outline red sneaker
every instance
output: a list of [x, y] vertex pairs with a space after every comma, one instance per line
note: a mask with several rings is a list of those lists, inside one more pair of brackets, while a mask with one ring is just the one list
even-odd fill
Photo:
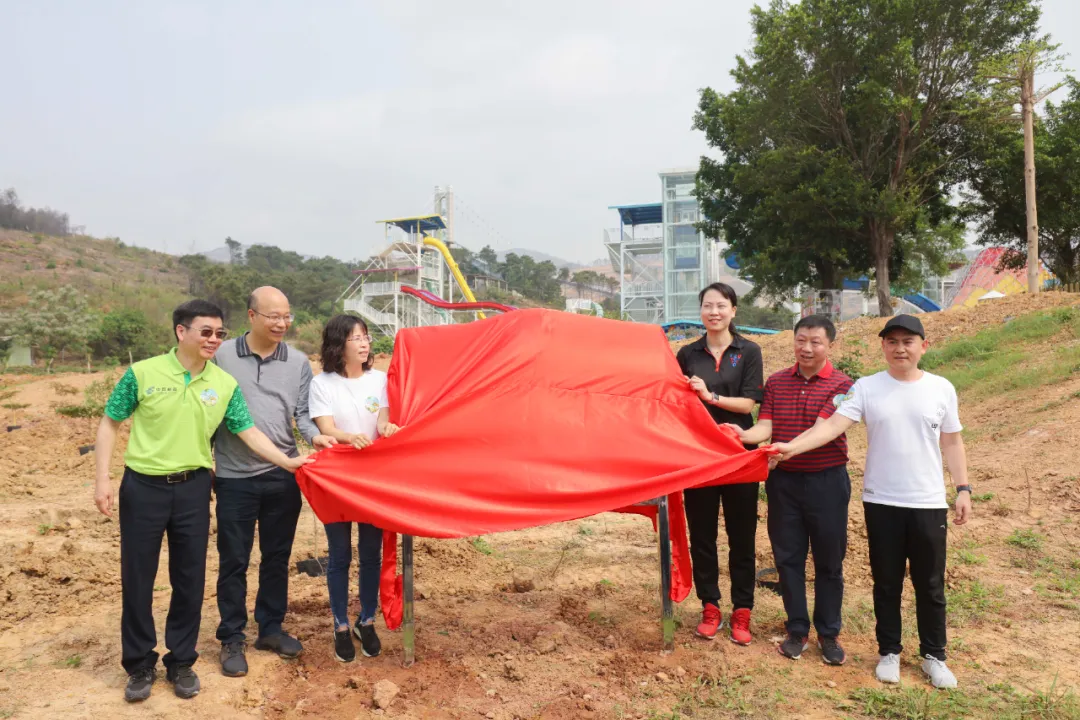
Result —
[[714, 639], [721, 623], [722, 618], [721, 613], [718, 607], [712, 604], [705, 604], [702, 613], [702, 621], [697, 627], [695, 632], [698, 637], [710, 640]]
[[734, 643], [745, 646], [751, 644], [752, 637], [750, 631], [751, 610], [745, 608], [741, 608], [733, 611], [730, 617], [731, 639]]

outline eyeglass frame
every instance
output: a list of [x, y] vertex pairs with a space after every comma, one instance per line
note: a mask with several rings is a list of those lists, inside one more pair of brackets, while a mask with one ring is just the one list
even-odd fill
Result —
[[269, 320], [273, 323], [280, 321], [283, 321], [287, 324], [291, 324], [295, 319], [296, 315], [291, 313], [283, 316], [274, 316], [265, 314], [253, 309], [250, 311]]
[[347, 342], [366, 342], [370, 344], [373, 340], [371, 335], [369, 334], [367, 335], [360, 335], [347, 337], [345, 340]]
[[[223, 341], [227, 339], [229, 334], [229, 330], [225, 328], [219, 328], [216, 330], [208, 326], [202, 326], [197, 332], [202, 339], [208, 339], [215, 336], [219, 341]], [[190, 330], [195, 330], [194, 326], [181, 324], [180, 326]]]

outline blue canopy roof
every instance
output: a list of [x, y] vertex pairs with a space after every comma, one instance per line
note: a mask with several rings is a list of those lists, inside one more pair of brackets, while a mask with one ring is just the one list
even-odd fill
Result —
[[644, 204], [613, 206], [609, 206], [609, 209], [614, 209], [618, 211], [623, 224], [632, 226], [636, 225], [653, 224], [658, 224], [662, 223], [662, 203], [649, 203]]
[[437, 214], [430, 215], [376, 221], [392, 225], [412, 234], [416, 234], [421, 232], [426, 233], [447, 228], [445, 222], [441, 216]]

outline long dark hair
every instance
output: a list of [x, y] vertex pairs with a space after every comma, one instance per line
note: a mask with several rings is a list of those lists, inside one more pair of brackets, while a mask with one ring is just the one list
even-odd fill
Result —
[[[347, 339], [358, 325], [366, 336], [370, 334], [367, 326], [363, 319], [357, 316], [348, 314], [337, 314], [329, 320], [323, 330], [320, 354], [322, 368], [324, 372], [332, 372], [345, 376], [344, 352]], [[374, 353], [369, 352], [369, 356], [363, 365], [363, 370], [367, 371], [372, 367], [374, 360]]]
[[[737, 308], [738, 302], [737, 294], [731, 286], [725, 283], [719, 282], [714, 282], [702, 289], [699, 294], [699, 308], [703, 303], [704, 297], [708, 291], [715, 291], [722, 295], [731, 304], [733, 308]], [[733, 320], [729, 325], [729, 332], [733, 335], [737, 334], [737, 328]]]

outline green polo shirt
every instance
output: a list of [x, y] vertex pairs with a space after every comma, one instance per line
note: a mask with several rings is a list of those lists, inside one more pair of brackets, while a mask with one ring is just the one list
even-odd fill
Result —
[[124, 463], [134, 471], [149, 475], [164, 475], [200, 468], [212, 468], [211, 437], [223, 420], [231, 433], [236, 434], [255, 426], [244, 398], [235, 379], [214, 363], [208, 362], [201, 373], [193, 377], [178, 361], [175, 348], [168, 353], [132, 364], [114, 389], [106, 405], [105, 414], [117, 422], [134, 417]]

